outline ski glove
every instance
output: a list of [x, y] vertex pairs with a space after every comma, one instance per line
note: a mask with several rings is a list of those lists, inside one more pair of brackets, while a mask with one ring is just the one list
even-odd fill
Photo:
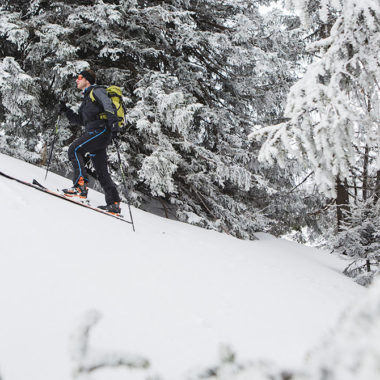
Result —
[[68, 111], [69, 109], [69, 107], [67, 107], [65, 102], [63, 101], [61, 101], [59, 105], [59, 111], [60, 113], [64, 113]]

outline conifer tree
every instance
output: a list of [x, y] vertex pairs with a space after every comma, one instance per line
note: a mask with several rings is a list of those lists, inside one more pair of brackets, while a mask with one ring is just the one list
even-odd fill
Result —
[[348, 276], [356, 278], [356, 281], [364, 285], [368, 285], [379, 268], [380, 262], [380, 204], [378, 201], [375, 206], [371, 198], [364, 202], [359, 202], [353, 206], [347, 220], [342, 227], [342, 231], [332, 240], [332, 248], [338, 253], [346, 255], [354, 259], [344, 271]]
[[294, 6], [300, 13], [304, 29], [313, 39], [306, 49], [317, 56], [308, 67], [304, 75], [292, 88], [289, 94], [285, 115], [289, 121], [262, 129], [256, 133], [267, 136], [260, 153], [260, 159], [272, 161], [274, 157], [280, 164], [286, 161], [289, 154], [305, 164], [315, 173], [315, 180], [322, 192], [329, 196], [336, 197], [338, 202], [348, 203], [350, 189], [362, 188], [373, 193], [375, 186], [376, 172], [380, 166], [379, 157], [379, 125], [380, 63], [378, 53], [380, 45], [380, 6], [377, 1], [367, 0], [362, 1], [350, 0], [344, 2], [325, 0], [315, 1], [303, 0], [299, 1], [287, 1], [288, 5]]

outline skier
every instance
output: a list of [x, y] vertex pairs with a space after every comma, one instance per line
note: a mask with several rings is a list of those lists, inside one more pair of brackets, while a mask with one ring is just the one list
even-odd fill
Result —
[[[83, 157], [85, 153], [89, 152], [96, 174], [105, 194], [106, 205], [98, 208], [117, 214], [121, 213], [120, 204], [120, 198], [116, 186], [112, 180], [108, 170], [106, 148], [111, 143], [112, 138], [116, 138], [119, 131], [118, 120], [115, 108], [105, 89], [95, 85], [96, 74], [91, 69], [80, 72], [76, 80], [77, 88], [82, 91], [82, 103], [77, 113], [71, 110], [64, 101], [60, 101], [60, 111], [65, 113], [71, 125], [79, 126], [84, 124], [85, 130], [83, 135], [77, 139], [69, 146], [68, 156], [74, 168], [73, 187], [62, 190], [65, 195], [71, 197], [87, 198], [88, 190], [88, 176], [85, 167]], [[91, 91], [96, 101], [91, 100], [90, 95]]]

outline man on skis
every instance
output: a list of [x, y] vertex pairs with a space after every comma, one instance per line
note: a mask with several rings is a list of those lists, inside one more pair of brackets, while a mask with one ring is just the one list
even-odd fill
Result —
[[[67, 196], [72, 197], [76, 196], [82, 198], [87, 198], [88, 188], [87, 189], [88, 176], [85, 167], [83, 157], [85, 153], [89, 152], [96, 174], [105, 194], [106, 205], [98, 208], [114, 213], [120, 214], [120, 198], [116, 186], [112, 180], [108, 170], [106, 148], [110, 144], [112, 137], [116, 137], [119, 130], [118, 119], [115, 108], [105, 89], [95, 85], [96, 76], [93, 70], [85, 70], [80, 72], [76, 80], [77, 88], [82, 91], [82, 103], [77, 113], [68, 108], [64, 102], [60, 102], [60, 110], [65, 113], [71, 125], [84, 126], [85, 130], [84, 134], [73, 142], [69, 147], [68, 152], [68, 156], [73, 166], [74, 172], [73, 183], [73, 187], [67, 189], [63, 189], [63, 193]], [[90, 98], [91, 92], [95, 101]]]

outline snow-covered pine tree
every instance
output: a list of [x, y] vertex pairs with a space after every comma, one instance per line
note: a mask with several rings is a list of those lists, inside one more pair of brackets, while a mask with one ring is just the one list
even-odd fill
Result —
[[[33, 78], [25, 73], [17, 62], [13, 57], [6, 57], [0, 63], [0, 89], [2, 109], [1, 116], [4, 121], [1, 133], [3, 137], [0, 141], [2, 151], [9, 153], [14, 153], [16, 156], [25, 158], [32, 162], [39, 159], [39, 155], [33, 150], [40, 140], [39, 135], [39, 131], [30, 115], [32, 115], [39, 110], [37, 98], [38, 93], [34, 88]], [[25, 117], [28, 113], [30, 117]]]
[[[43, 163], [46, 159], [46, 151], [52, 137], [58, 114], [56, 106], [67, 86], [66, 80], [68, 76], [84, 67], [88, 63], [73, 59], [77, 48], [64, 39], [60, 40], [61, 36], [71, 32], [71, 28], [62, 26], [65, 22], [64, 15], [59, 14], [60, 7], [50, 5], [45, 1], [7, 1], [0, 9], [0, 44], [1, 50], [0, 61], [1, 127], [3, 136], [0, 142], [3, 151], [9, 153], [33, 163]], [[59, 136], [59, 145], [65, 145], [63, 141], [68, 140], [73, 132], [61, 128]], [[66, 167], [62, 162], [63, 153], [59, 149], [56, 153], [55, 169]], [[56, 12], [53, 18], [50, 11], [53, 7]]]
[[[374, 190], [376, 173], [380, 166], [379, 158], [379, 129], [380, 59], [378, 53], [380, 46], [380, 6], [377, 1], [367, 0], [348, 0], [344, 2], [325, 0], [316, 1], [301, 0], [286, 2], [300, 12], [304, 27], [316, 40], [309, 44], [308, 50], [316, 55], [316, 59], [307, 67], [304, 75], [292, 88], [289, 94], [285, 115], [289, 120], [283, 123], [261, 129], [252, 135], [266, 135], [266, 140], [260, 152], [260, 159], [271, 161], [275, 158], [280, 164], [285, 162], [290, 155], [309, 166], [315, 173], [315, 180], [321, 191], [347, 203], [350, 188], [362, 188]], [[358, 172], [357, 167], [363, 168]]]
[[[75, 74], [90, 65], [98, 74], [99, 84], [117, 84], [123, 87], [128, 111], [128, 129], [121, 138], [122, 158], [130, 182], [132, 202], [142, 205], [153, 197], [174, 209], [176, 218], [206, 227], [228, 232], [244, 238], [252, 238], [254, 231], [276, 227], [275, 232], [280, 233], [290, 227], [288, 222], [279, 224], [274, 221], [285, 203], [270, 201], [294, 186], [289, 172], [259, 164], [256, 159], [258, 146], [249, 146], [245, 137], [253, 124], [282, 118], [284, 95], [295, 78], [299, 47], [296, 37], [296, 17], [274, 14], [264, 20], [257, 7], [269, 1], [153, 1], [147, 2], [134, 0], [114, 1], [48, 1], [32, 0], [6, 2], [1, 9], [1, 75], [6, 79], [2, 85], [2, 146], [11, 148], [14, 154], [25, 155], [16, 147], [10, 147], [4, 140], [14, 132], [12, 125], [20, 126], [20, 136], [28, 141], [28, 151], [32, 152], [35, 162], [43, 160], [43, 153], [49, 143], [57, 117], [54, 107], [62, 98], [74, 107], [80, 101], [75, 89]], [[4, 105], [4, 99], [11, 95], [11, 77], [3, 64], [11, 59], [30, 80], [31, 88], [27, 94], [35, 99], [18, 115]], [[68, 172], [70, 167], [66, 158], [67, 145], [79, 134], [61, 120], [59, 140], [56, 146], [54, 168]], [[31, 116], [32, 127], [27, 130], [22, 124]], [[117, 156], [112, 150], [110, 158], [116, 170]], [[33, 133], [33, 140], [28, 137], [28, 132]], [[265, 214], [259, 211], [264, 206]]]
[[368, 285], [371, 281], [375, 273], [379, 270], [380, 260], [380, 202], [373, 203], [373, 197], [363, 202], [357, 202], [357, 204], [351, 206], [351, 211], [342, 226], [342, 230], [332, 239], [331, 244], [332, 249], [336, 252], [353, 258], [353, 261], [347, 267], [344, 272], [349, 276], [354, 278], [359, 283], [363, 285]]

